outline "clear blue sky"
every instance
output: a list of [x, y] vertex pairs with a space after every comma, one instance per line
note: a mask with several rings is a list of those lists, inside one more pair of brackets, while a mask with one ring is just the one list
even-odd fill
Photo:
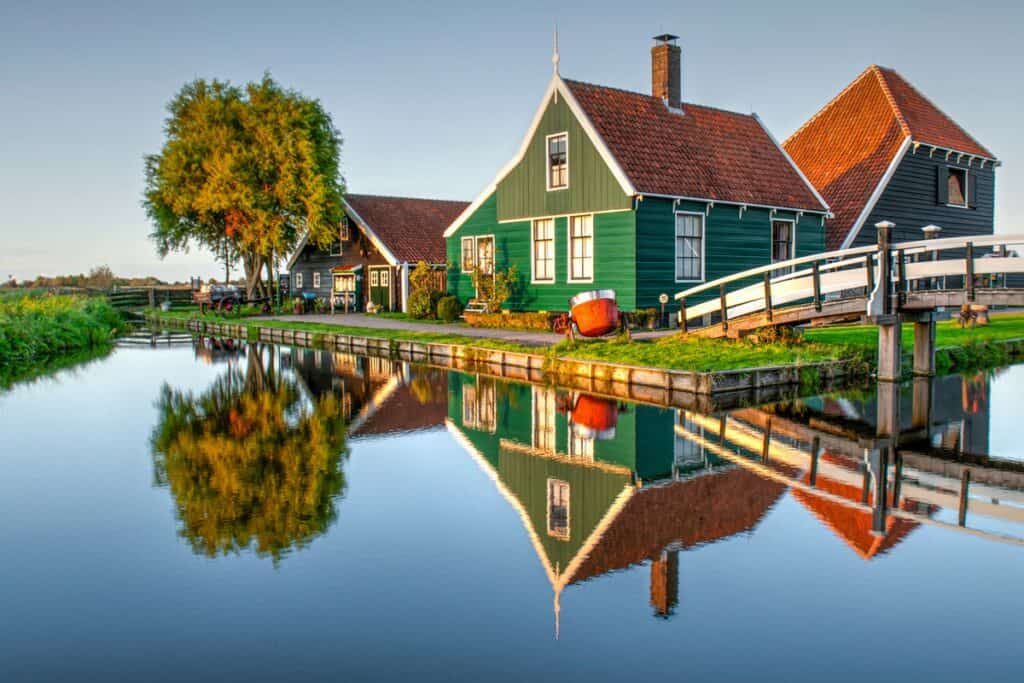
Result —
[[471, 200], [515, 151], [549, 78], [552, 26], [559, 26], [562, 75], [640, 91], [649, 90], [649, 36], [666, 31], [682, 35], [685, 100], [742, 111], [756, 111], [782, 140], [871, 62], [894, 67], [999, 156], [997, 226], [999, 232], [1023, 232], [1024, 137], [1021, 133], [1024, 10], [1020, 2], [850, 2], [837, 9], [824, 2], [511, 2], [496, 10], [478, 2], [289, 2], [226, 4], [180, 2], [58, 3], [3, 0], [0, 17], [0, 277], [81, 272], [104, 262], [120, 274], [181, 278], [218, 273], [207, 255], [196, 252], [159, 261], [147, 236], [150, 229], [139, 202], [143, 186], [142, 156], [160, 149], [165, 104], [183, 83], [201, 75], [244, 83], [269, 70], [278, 81], [321, 100], [344, 136], [343, 168], [350, 191]]

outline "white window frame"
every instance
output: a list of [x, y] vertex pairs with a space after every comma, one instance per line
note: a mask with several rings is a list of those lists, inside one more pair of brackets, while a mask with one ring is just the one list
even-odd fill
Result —
[[[954, 166], [947, 166], [947, 201], [946, 206], [954, 208], [969, 208], [970, 203], [968, 183], [970, 182], [970, 174], [967, 169]], [[962, 195], [963, 193], [963, 204], [957, 204], [949, 201], [948, 182], [948, 178], [955, 171], [963, 174]]]
[[316, 289], [320, 288], [321, 277], [319, 276], [321, 275], [319, 271], [314, 271], [312, 274], [312, 288]]
[[344, 252], [343, 246], [340, 240], [339, 241], [332, 243], [329, 248], [328, 254], [331, 256], [342, 256]]
[[[704, 212], [688, 211], [675, 211], [673, 219], [673, 274], [676, 283], [701, 283], [706, 281], [707, 223], [707, 217]], [[700, 218], [701, 232], [701, 254], [700, 275], [699, 279], [685, 278], [678, 277], [677, 268], [680, 256], [679, 247], [679, 237], [677, 233], [677, 217], [681, 215], [694, 216]]]
[[[596, 243], [595, 222], [593, 214], [578, 214], [568, 216], [566, 220], [567, 248], [567, 282], [572, 283], [590, 283], [594, 282], [594, 275], [596, 256]], [[586, 219], [589, 218], [590, 232], [589, 236], [590, 240], [591, 251], [590, 260], [590, 272], [589, 276], [579, 277], [573, 277], [573, 240], [572, 227], [573, 219]]]
[[386, 287], [390, 289], [390, 270], [387, 268], [381, 268], [379, 271], [379, 287]]
[[379, 277], [378, 270], [374, 269], [370, 269], [370, 287], [379, 287]]
[[[796, 259], [797, 239], [797, 223], [796, 219], [782, 218], [770, 217], [769, 253], [770, 263], [777, 263], [774, 258], [774, 227], [775, 223], [787, 223], [791, 224], [789, 258], [784, 260]], [[776, 277], [782, 275], [792, 273], [794, 268], [792, 266], [788, 268], [782, 268], [772, 271], [772, 277]]]
[[478, 235], [474, 237], [474, 268], [480, 268], [479, 247], [479, 242], [483, 240], [490, 240], [492, 245], [491, 259], [491, 272], [482, 274], [490, 275], [494, 275], [497, 269], [496, 239], [494, 234], [487, 234], [483, 235]]
[[[547, 191], [559, 191], [568, 189], [570, 182], [570, 161], [569, 138], [567, 130], [562, 132], [551, 134], [545, 137], [544, 155], [545, 163], [545, 182]], [[560, 137], [565, 137], [565, 184], [558, 186], [551, 186], [551, 166], [550, 143], [551, 139]]]
[[[564, 541], [570, 540], [571, 536], [571, 486], [569, 482], [554, 478], [548, 478], [546, 482], [546, 524], [548, 535], [553, 538]], [[565, 525], [564, 529], [553, 529], [552, 524], [551, 512], [552, 506], [552, 494], [554, 488], [560, 491], [564, 491], [565, 497]]]
[[531, 445], [534, 449], [552, 454], [556, 452], [557, 442], [557, 397], [554, 388], [532, 386], [531, 391]]
[[339, 228], [339, 241], [342, 242], [351, 241], [351, 230], [349, 218], [344, 215]]
[[303, 288], [303, 273], [299, 272], [294, 275], [294, 286], [297, 291]]
[[[463, 237], [460, 242], [460, 262], [461, 272], [465, 274], [471, 273], [475, 267], [476, 245], [475, 237], [471, 236], [467, 237]], [[471, 260], [470, 266], [467, 268], [465, 256], [466, 256], [466, 247], [467, 243], [469, 244]]]
[[[557, 279], [557, 256], [556, 223], [554, 218], [543, 218], [530, 221], [529, 227], [530, 231], [530, 262], [531, 284], [554, 284]], [[551, 277], [548, 279], [538, 279], [536, 273], [536, 231], [537, 223], [546, 222], [551, 224], [551, 255], [550, 259], [551, 269]]]

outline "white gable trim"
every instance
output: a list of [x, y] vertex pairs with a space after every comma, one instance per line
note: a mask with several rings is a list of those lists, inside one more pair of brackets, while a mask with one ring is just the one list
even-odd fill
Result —
[[912, 143], [912, 138], [907, 136], [894, 156], [878, 184], [872, 193], [858, 217], [844, 239], [839, 250], [849, 249], [861, 230], [866, 220], [871, 214], [880, 198]]
[[494, 179], [442, 234], [446, 238], [455, 234], [458, 230], [496, 190], [498, 183], [522, 161], [529, 149], [530, 144], [555, 93], [564, 98], [571, 111], [627, 196], [634, 196], [637, 192], [621, 167], [561, 77], [556, 73], [552, 78], [515, 156], [498, 173]]
[[800, 178], [804, 184], [813, 194], [820, 204], [827, 212], [826, 216], [830, 219], [833, 215], [829, 205], [784, 148], [775, 137], [756, 113], [751, 114], [777, 149], [784, 157]]
[[392, 266], [400, 265], [400, 262], [386, 245], [372, 229], [369, 225], [354, 209], [347, 200], [343, 199], [343, 204], [349, 218], [354, 220], [356, 223], [376, 247], [388, 262]]
[[[342, 202], [346, 213], [356, 224], [392, 266], [397, 266], [401, 264], [393, 253], [347, 201], [343, 197]], [[287, 262], [286, 269], [290, 272], [301, 253], [308, 243], [308, 230], [302, 237]]]

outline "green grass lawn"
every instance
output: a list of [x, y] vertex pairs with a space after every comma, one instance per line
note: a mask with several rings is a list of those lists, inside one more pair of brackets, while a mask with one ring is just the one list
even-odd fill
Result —
[[[936, 337], [936, 347], [956, 346], [1013, 339], [1024, 339], [1024, 314], [993, 315], [988, 326], [961, 329], [955, 320], [937, 322]], [[810, 341], [831, 344], [839, 343], [868, 348], [873, 352], [877, 350], [877, 328], [873, 326], [857, 325], [846, 325], [815, 329], [810, 329], [805, 332], [805, 338]], [[913, 342], [913, 324], [904, 324], [902, 331], [902, 340], [905, 351], [911, 349]]]
[[[866, 367], [874, 363], [877, 350], [877, 329], [873, 326], [842, 326], [812, 330], [796, 340], [762, 342], [739, 340], [667, 337], [656, 340], [625, 340], [621, 339], [563, 342], [551, 347], [530, 346], [518, 343], [472, 337], [456, 333], [380, 329], [318, 322], [268, 320], [259, 318], [207, 315], [201, 319], [208, 321], [324, 333], [347, 334], [386, 339], [455, 344], [481, 348], [531, 353], [548, 353], [564, 358], [602, 361], [631, 365], [697, 371], [720, 371], [779, 365], [804, 364], [837, 360], [863, 362]], [[993, 316], [989, 326], [962, 330], [952, 321], [938, 323], [937, 346], [952, 349], [939, 355], [936, 363], [940, 371], [969, 366], [987, 366], [1007, 361], [1002, 347], [984, 342], [1024, 338], [1024, 314]], [[198, 317], [196, 312], [178, 311], [169, 312], [149, 311], [160, 318], [188, 319]], [[910, 353], [912, 346], [912, 325], [906, 325], [903, 331], [905, 352]]]

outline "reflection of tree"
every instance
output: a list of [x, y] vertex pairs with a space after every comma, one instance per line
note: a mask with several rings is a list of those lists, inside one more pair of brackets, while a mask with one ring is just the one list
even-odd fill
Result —
[[256, 349], [249, 355], [245, 374], [233, 367], [201, 395], [178, 391], [164, 385], [158, 404], [160, 418], [152, 439], [157, 484], [169, 486], [183, 526], [180, 533], [191, 543], [194, 551], [211, 557], [253, 547], [259, 555], [279, 560], [291, 547], [303, 547], [329, 527], [337, 517], [332, 500], [343, 492], [345, 481], [339, 465], [345, 450], [345, 425], [338, 396], [327, 394], [314, 401], [311, 408], [303, 399], [296, 383], [264, 370], [261, 354]]

